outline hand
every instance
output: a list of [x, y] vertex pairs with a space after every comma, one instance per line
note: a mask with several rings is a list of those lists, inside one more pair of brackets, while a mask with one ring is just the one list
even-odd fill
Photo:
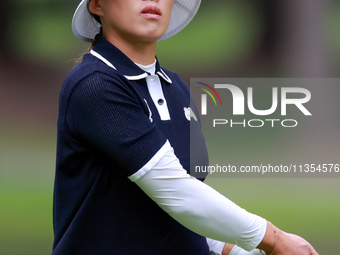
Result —
[[318, 255], [318, 254], [315, 250], [310, 243], [309, 243], [304, 239], [296, 235], [290, 234], [285, 232], [278, 229], [277, 232], [277, 243], [275, 248], [274, 255]]
[[267, 229], [266, 233], [262, 241], [257, 248], [264, 250], [266, 254], [277, 255], [318, 255], [314, 248], [304, 239], [296, 235], [290, 234], [283, 231], [277, 228], [268, 221]]

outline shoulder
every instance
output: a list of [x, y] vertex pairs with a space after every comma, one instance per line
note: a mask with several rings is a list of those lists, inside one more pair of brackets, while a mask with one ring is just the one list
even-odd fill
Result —
[[[79, 88], [88, 89], [91, 93], [98, 89], [108, 87], [129, 87], [129, 85], [125, 77], [121, 74], [115, 70], [105, 64], [101, 61], [94, 57], [90, 54], [85, 54], [82, 62], [76, 66], [69, 72], [64, 81], [61, 91], [61, 96], [68, 96], [73, 93], [76, 87], [79, 91]], [[116, 86], [112, 86], [113, 83]]]
[[161, 67], [161, 70], [169, 77], [172, 82], [173, 85], [180, 88], [181, 89], [185, 90], [186, 92], [190, 93], [190, 89], [189, 87], [181, 77], [176, 73], [170, 70], [163, 67]]
[[185, 82], [180, 78], [178, 74], [168, 69], [163, 67], [164, 66], [161, 66], [161, 70], [163, 70], [166, 75], [170, 77], [169, 78], [173, 81], [174, 79], [175, 81], [179, 81], [185, 84]]
[[101, 61], [89, 54], [85, 54], [82, 62], [76, 66], [69, 72], [64, 81], [63, 86], [70, 86], [75, 85], [82, 81], [87, 79], [91, 79], [91, 77], [104, 77], [110, 78], [113, 80], [121, 80], [120, 74], [111, 68], [101, 62]]

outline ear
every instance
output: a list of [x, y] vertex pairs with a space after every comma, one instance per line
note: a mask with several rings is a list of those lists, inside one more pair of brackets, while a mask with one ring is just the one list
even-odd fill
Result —
[[90, 0], [89, 3], [89, 9], [90, 13], [95, 14], [93, 15], [101, 16], [103, 15], [101, 3], [101, 0]]

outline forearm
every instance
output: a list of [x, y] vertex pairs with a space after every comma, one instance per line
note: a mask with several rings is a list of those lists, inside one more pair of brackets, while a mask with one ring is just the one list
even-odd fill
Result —
[[136, 181], [137, 185], [166, 212], [176, 220], [186, 227], [199, 234], [216, 240], [220, 240], [226, 242], [231, 240], [246, 250], [253, 250], [261, 241], [265, 233], [267, 224], [265, 220], [244, 210], [210, 187], [190, 176], [186, 172], [179, 163], [177, 158], [173, 156], [173, 152], [169, 152], [164, 156], [160, 162], [155, 165], [153, 169], [149, 171]]
[[274, 251], [276, 247], [277, 241], [278, 230], [274, 225], [269, 222], [267, 222], [267, 229], [265, 234], [264, 237], [261, 242], [257, 247], [258, 248], [266, 252], [266, 254], [273, 254]]

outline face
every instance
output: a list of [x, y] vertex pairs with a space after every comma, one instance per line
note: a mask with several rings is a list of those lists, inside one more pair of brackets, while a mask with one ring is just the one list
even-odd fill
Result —
[[101, 19], [104, 37], [110, 36], [117, 37], [127, 40], [131, 40], [155, 42], [165, 33], [169, 25], [171, 17], [171, 12], [174, 0], [91, 0], [89, 8], [92, 13], [98, 15]]

